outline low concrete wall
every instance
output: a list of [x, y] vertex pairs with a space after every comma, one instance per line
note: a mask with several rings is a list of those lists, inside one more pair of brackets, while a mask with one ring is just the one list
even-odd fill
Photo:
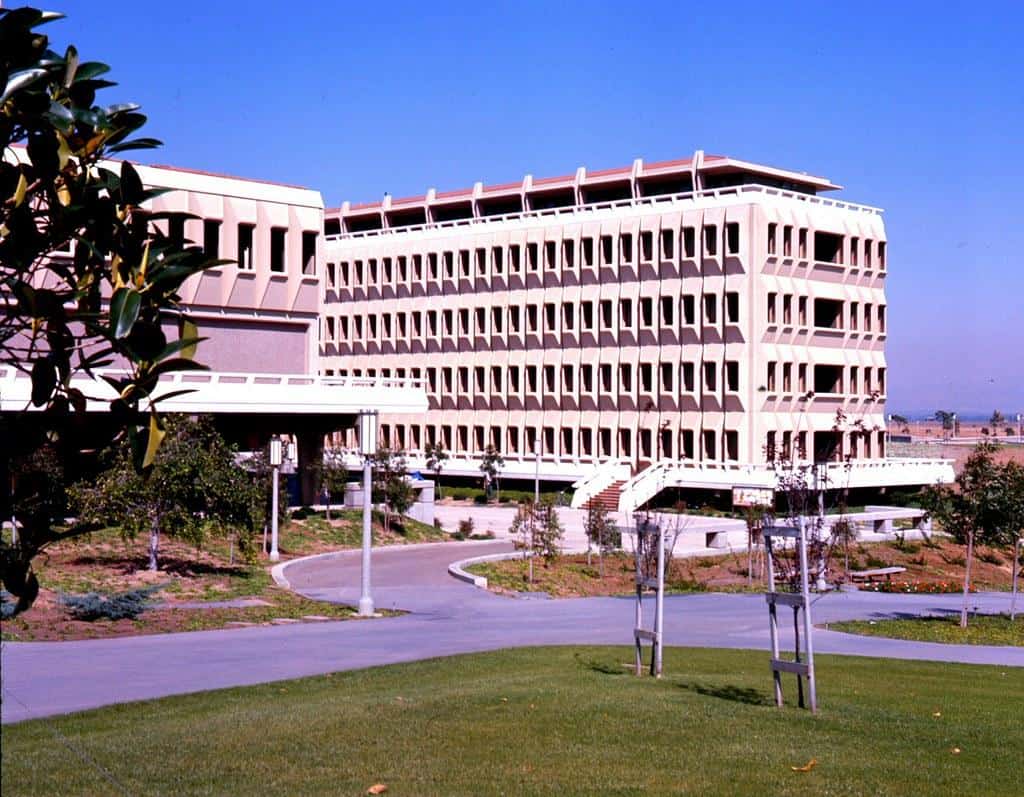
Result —
[[[413, 505], [405, 514], [411, 518], [430, 525], [434, 524], [435, 515], [434, 506], [435, 484], [432, 480], [421, 480], [409, 479], [410, 483], [417, 493], [416, 499]], [[345, 487], [344, 506], [350, 509], [361, 509], [363, 505], [363, 488], [361, 482], [348, 482]]]
[[[523, 558], [524, 554], [521, 550], [469, 558], [451, 563], [448, 567], [448, 571], [451, 576], [462, 581], [472, 584], [478, 588], [487, 589], [488, 585], [487, 577], [475, 576], [464, 569], [475, 564], [513, 559], [518, 558]], [[533, 554], [525, 554], [528, 556]]]

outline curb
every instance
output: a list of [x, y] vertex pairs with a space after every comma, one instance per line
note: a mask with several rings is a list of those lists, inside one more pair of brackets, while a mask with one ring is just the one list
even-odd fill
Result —
[[[287, 589], [291, 589], [290, 583], [284, 574], [284, 570], [291, 565], [312, 560], [336, 558], [361, 555], [361, 548], [350, 548], [305, 556], [278, 563], [271, 568], [271, 577], [277, 585]], [[431, 542], [400, 545], [374, 546], [373, 551], [400, 550], [412, 550], [441, 545], [449, 545], [451, 542]]]
[[483, 589], [488, 589], [488, 581], [486, 577], [472, 575], [464, 569], [475, 564], [513, 559], [523, 557], [523, 553], [519, 551], [501, 553], [474, 557], [457, 561], [448, 565], [448, 574], [457, 579], [471, 584], [476, 587]]

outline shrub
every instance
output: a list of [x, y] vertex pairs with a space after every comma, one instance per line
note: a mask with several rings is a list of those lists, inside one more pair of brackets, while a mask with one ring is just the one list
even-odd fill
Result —
[[[949, 594], [962, 593], [963, 585], [955, 582], [935, 582], [895, 581], [893, 582], [878, 582], [863, 586], [864, 590], [886, 593], [921, 594]], [[973, 586], [970, 591], [975, 593]]]
[[148, 608], [148, 597], [161, 588], [161, 585], [108, 595], [92, 592], [81, 595], [72, 595], [64, 596], [61, 601], [72, 617], [77, 620], [92, 621], [100, 619], [118, 620], [125, 619], [135, 619]]
[[472, 538], [474, 529], [474, 522], [471, 518], [467, 518], [459, 521], [457, 531], [452, 534], [453, 538], [459, 540], [466, 540]]
[[873, 569], [882, 568], [890, 566], [888, 562], [869, 553], [866, 557], [866, 564], [869, 569]]
[[987, 550], [978, 552], [978, 559], [989, 564], [998, 566], [1003, 564], [1004, 562], [1003, 558], [995, 550]]
[[5, 620], [15, 615], [16, 601], [11, 600], [12, 597], [10, 593], [5, 590], [0, 590], [0, 618]]

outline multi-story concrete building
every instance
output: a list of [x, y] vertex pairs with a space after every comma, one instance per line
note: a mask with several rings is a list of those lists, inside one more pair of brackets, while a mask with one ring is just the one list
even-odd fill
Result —
[[[751, 483], [748, 471], [778, 458], [872, 463], [854, 483], [933, 480], [934, 472], [899, 476], [893, 463], [879, 481], [885, 454], [886, 236], [880, 209], [820, 196], [840, 187], [823, 178], [698, 152], [692, 158], [541, 179], [528, 175], [520, 182], [361, 204], [326, 212], [326, 279], [321, 336], [321, 368], [326, 375], [425, 376], [432, 408], [426, 415], [390, 416], [381, 428], [391, 444], [415, 454], [437, 441], [453, 454], [448, 472], [475, 472], [475, 461], [489, 444], [503, 452], [507, 474], [569, 480], [585, 478], [612, 462], [619, 481], [664, 461], [696, 476], [669, 482], [697, 486]], [[696, 474], [731, 472], [710, 482]]]

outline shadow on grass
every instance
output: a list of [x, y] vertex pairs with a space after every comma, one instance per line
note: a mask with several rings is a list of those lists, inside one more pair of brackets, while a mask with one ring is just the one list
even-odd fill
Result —
[[580, 667], [602, 675], [621, 676], [632, 674], [632, 670], [621, 664], [595, 659], [587, 658], [575, 653], [575, 658]]
[[[159, 558], [159, 571], [166, 573], [196, 576], [210, 575], [217, 576], [237, 576], [246, 577], [251, 574], [250, 568], [240, 565], [219, 565], [171, 556]], [[123, 556], [83, 555], [70, 560], [70, 564], [78, 566], [90, 566], [97, 565], [121, 569], [125, 574], [148, 569], [148, 559], [141, 556]]]
[[747, 705], [766, 706], [770, 704], [768, 695], [756, 689], [739, 687], [733, 685], [715, 686], [694, 682], [679, 684], [680, 688], [705, 696]]

